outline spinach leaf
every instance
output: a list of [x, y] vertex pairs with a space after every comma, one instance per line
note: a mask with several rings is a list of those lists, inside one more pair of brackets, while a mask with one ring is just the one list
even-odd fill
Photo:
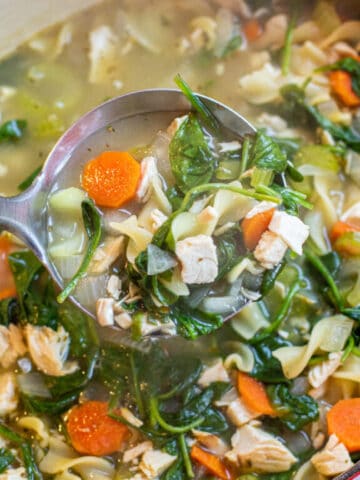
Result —
[[15, 458], [11, 451], [5, 448], [0, 448], [0, 473], [4, 472], [7, 468], [9, 466], [14, 462]]
[[183, 200], [184, 196], [182, 192], [175, 186], [171, 186], [173, 187], [168, 188], [166, 192], [165, 192], [168, 199], [172, 207], [172, 210], [175, 211], [179, 209]]
[[217, 329], [222, 325], [223, 321], [222, 316], [205, 312], [195, 309], [191, 309], [182, 303], [177, 305], [171, 309], [170, 317], [174, 322], [177, 328], [178, 333], [188, 339], [194, 339], [201, 335], [206, 335]]
[[41, 171], [42, 169], [42, 165], [41, 165], [35, 169], [32, 173], [19, 184], [17, 188], [22, 192], [22, 191], [26, 190], [30, 186]]
[[77, 402], [81, 391], [77, 390], [78, 391], [73, 391], [59, 398], [53, 399], [45, 399], [40, 397], [32, 396], [22, 395], [22, 399], [24, 406], [27, 411], [43, 414], [52, 415], [58, 415], [65, 412], [67, 410]]
[[290, 346], [291, 343], [279, 336], [273, 335], [262, 340], [262, 342], [251, 347], [254, 355], [255, 363], [254, 367], [251, 373], [251, 375], [257, 379], [266, 383], [272, 383], [289, 382], [284, 375], [280, 362], [272, 354], [273, 351], [284, 346]]
[[81, 279], [85, 276], [91, 260], [100, 241], [102, 231], [101, 224], [101, 216], [93, 201], [88, 198], [81, 203], [82, 211], [82, 215], [85, 229], [88, 239], [87, 249], [83, 260], [77, 272], [69, 282], [62, 292], [58, 295], [57, 299], [59, 303], [63, 303], [67, 297], [71, 294]]
[[208, 183], [211, 179], [217, 166], [217, 161], [209, 146], [206, 136], [202, 129], [200, 124], [194, 114], [189, 114], [188, 116], [179, 127], [169, 145], [169, 158], [172, 171], [176, 180], [176, 184], [181, 191], [185, 193], [190, 189], [196, 186]]
[[21, 318], [21, 311], [19, 303], [16, 298], [8, 298], [0, 301], [0, 325], [4, 325], [8, 326], [11, 323], [17, 324]]
[[283, 423], [292, 431], [298, 431], [306, 424], [317, 419], [319, 415], [318, 403], [311, 397], [307, 395], [293, 395], [287, 385], [281, 384], [266, 387], [271, 403], [280, 415], [279, 419]]
[[264, 275], [263, 278], [261, 286], [261, 292], [262, 296], [264, 296], [270, 292], [270, 291], [273, 287], [277, 278], [280, 274], [285, 266], [286, 263], [283, 261], [270, 270], [267, 270]]
[[0, 127], [0, 143], [3, 141], [15, 141], [23, 137], [27, 124], [26, 120], [14, 119], [3, 123]]
[[12, 305], [13, 310], [12, 313], [16, 314], [16, 318], [23, 323], [29, 323], [37, 325], [44, 325], [56, 330], [58, 323], [58, 314], [55, 296], [54, 286], [44, 268], [31, 251], [25, 251], [9, 254], [9, 263], [14, 276], [18, 298], [18, 306]]
[[287, 158], [279, 146], [271, 137], [267, 135], [260, 129], [256, 134], [251, 153], [251, 160], [252, 164], [261, 169], [273, 170], [274, 172], [279, 173], [285, 171], [287, 164]]
[[346, 57], [330, 65], [324, 67], [320, 70], [343, 70], [347, 72], [351, 75], [352, 79], [352, 87], [355, 93], [360, 97], [360, 62], [350, 57]]
[[220, 280], [240, 261], [241, 255], [243, 252], [242, 245], [243, 247], [242, 237], [239, 229], [240, 228], [236, 227], [215, 238], [215, 242], [217, 254], [219, 269], [216, 281], [217, 280]]
[[311, 105], [306, 102], [305, 97], [304, 90], [296, 85], [289, 84], [281, 88], [280, 90], [285, 102], [285, 107], [284, 112], [287, 117], [293, 119], [295, 118], [300, 120], [302, 124], [311, 127], [311, 123], [320, 126], [331, 134], [335, 140], [343, 141], [347, 146], [360, 153], [360, 134], [355, 131], [352, 127], [336, 124], [325, 117], [320, 113], [316, 106]]
[[221, 126], [219, 122], [215, 116], [199, 96], [195, 94], [185, 80], [178, 74], [177, 74], [174, 79], [175, 82], [180, 89], [191, 104], [195, 111], [197, 111], [200, 117], [204, 123], [214, 131], [218, 131]]

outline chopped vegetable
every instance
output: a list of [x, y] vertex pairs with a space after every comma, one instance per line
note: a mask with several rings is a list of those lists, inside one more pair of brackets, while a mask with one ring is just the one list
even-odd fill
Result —
[[339, 253], [344, 256], [360, 256], [360, 231], [349, 231], [342, 234], [333, 244], [334, 249]]
[[10, 241], [8, 236], [4, 235], [0, 235], [0, 300], [7, 298], [16, 296], [16, 287], [14, 279], [9, 263], [8, 259], [8, 255], [16, 249], [13, 243]]
[[262, 35], [263, 29], [260, 23], [256, 18], [252, 18], [245, 23], [243, 27], [243, 31], [246, 37], [246, 38], [249, 42], [253, 42], [259, 38]]
[[251, 155], [251, 160], [254, 165], [262, 169], [267, 169], [272, 170], [277, 173], [280, 173], [286, 170], [287, 164], [287, 160], [286, 156], [283, 152], [279, 146], [270, 136], [266, 135], [263, 131], [259, 130], [256, 134], [255, 140], [252, 148]]
[[205, 469], [218, 478], [224, 480], [231, 480], [231, 475], [229, 471], [223, 462], [216, 456], [204, 450], [196, 445], [193, 446], [190, 453], [192, 460], [194, 460], [201, 464]]
[[97, 157], [88, 162], [83, 169], [82, 180], [82, 186], [95, 203], [100, 206], [118, 208], [135, 196], [136, 191], [140, 177], [140, 165], [128, 152], [110, 151], [105, 151]]
[[0, 143], [3, 141], [15, 141], [23, 137], [27, 124], [26, 120], [11, 120], [4, 123], [0, 126]]
[[128, 435], [129, 431], [127, 426], [113, 419], [108, 416], [108, 403], [99, 401], [86, 401], [86, 402], [71, 409], [67, 416], [66, 424], [68, 433], [73, 447], [80, 453], [98, 456], [108, 455], [118, 451], [122, 448], [124, 441]]
[[329, 435], [335, 434], [341, 442], [345, 445], [349, 452], [355, 452], [360, 450], [360, 438], [359, 434], [360, 428], [360, 398], [348, 398], [337, 402], [328, 412], [327, 415], [328, 431]]
[[237, 385], [238, 391], [240, 395], [243, 399], [248, 408], [253, 411], [262, 415], [278, 416], [276, 411], [273, 407], [270, 402], [265, 388], [263, 384], [249, 375], [242, 372], [238, 372], [237, 381]]
[[295, 8], [296, 2], [292, 1], [291, 3], [293, 11], [286, 31], [285, 37], [285, 41], [282, 54], [282, 73], [284, 76], [288, 74], [290, 65], [291, 55], [291, 50], [294, 32], [296, 25], [297, 16], [297, 12]]
[[333, 64], [326, 66], [320, 69], [327, 71], [327, 70], [347, 72], [351, 78], [351, 83], [350, 87], [353, 91], [357, 97], [360, 97], [360, 57], [354, 58], [348, 56], [344, 58]]
[[254, 250], [259, 242], [262, 235], [267, 229], [271, 221], [273, 215], [275, 211], [275, 208], [271, 208], [269, 209], [258, 213], [253, 216], [244, 219], [241, 224], [243, 235], [244, 243], [246, 247], [250, 250]]
[[348, 72], [341, 70], [335, 70], [330, 73], [329, 78], [330, 82], [330, 86], [333, 92], [339, 99], [343, 104], [349, 107], [355, 107], [360, 106], [360, 96], [355, 93], [352, 86], [352, 80], [351, 76]]
[[334, 242], [345, 233], [352, 232], [360, 231], [360, 227], [355, 226], [343, 221], [338, 220], [333, 226], [330, 233], [330, 237], [332, 242]]

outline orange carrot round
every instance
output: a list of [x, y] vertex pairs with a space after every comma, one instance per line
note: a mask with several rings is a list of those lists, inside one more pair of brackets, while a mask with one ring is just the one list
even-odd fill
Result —
[[97, 157], [91, 160], [85, 165], [82, 175], [82, 187], [95, 202], [98, 206], [118, 208], [134, 197], [140, 177], [140, 165], [128, 152], [110, 151], [105, 151]]
[[16, 248], [9, 238], [5, 235], [0, 235], [0, 300], [11, 297], [16, 296], [16, 288], [14, 278], [9, 265], [8, 256], [11, 253], [16, 250]]
[[263, 30], [260, 23], [255, 19], [251, 19], [245, 23], [243, 29], [244, 33], [246, 37], [249, 42], [253, 42], [254, 41], [260, 37], [263, 31]]
[[108, 455], [120, 450], [124, 441], [128, 435], [129, 431], [127, 426], [115, 420], [108, 416], [108, 403], [99, 401], [88, 401], [80, 405], [73, 407], [69, 412], [66, 423], [68, 433], [73, 446], [79, 453], [98, 456]]
[[351, 398], [339, 401], [331, 408], [327, 414], [328, 431], [329, 435], [336, 434], [340, 441], [345, 445], [349, 452], [353, 452], [360, 451], [360, 398]]
[[333, 226], [330, 233], [330, 238], [332, 242], [334, 242], [345, 233], [349, 232], [353, 232], [360, 231], [360, 227], [355, 226], [343, 221], [337, 221]]
[[349, 107], [355, 107], [360, 106], [360, 98], [354, 91], [352, 87], [352, 80], [351, 75], [347, 72], [343, 70], [335, 70], [329, 73], [330, 87], [333, 92], [339, 99], [343, 104]]
[[263, 384], [257, 380], [242, 372], [238, 372], [237, 385], [238, 391], [243, 400], [247, 407], [255, 412], [260, 414], [265, 415], [277, 416], [278, 414], [272, 406], [267, 395], [265, 388]]
[[202, 465], [208, 471], [213, 475], [222, 480], [231, 480], [231, 475], [225, 464], [216, 456], [204, 450], [196, 445], [193, 445], [191, 449], [190, 455], [192, 460], [196, 461]]
[[257, 245], [262, 235], [267, 229], [270, 223], [275, 210], [275, 208], [270, 208], [270, 209], [260, 212], [249, 218], [245, 218], [242, 222], [241, 226], [242, 226], [243, 237], [245, 245], [249, 250], [253, 250]]

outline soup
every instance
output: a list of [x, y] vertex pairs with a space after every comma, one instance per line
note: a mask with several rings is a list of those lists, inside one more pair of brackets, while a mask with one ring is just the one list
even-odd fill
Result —
[[[34, 38], [1, 63], [0, 75], [1, 124], [0, 129], [0, 190], [9, 196], [28, 186], [56, 139], [82, 113], [109, 98], [134, 89], [172, 86], [177, 72], [197, 91], [208, 94], [238, 110], [260, 129], [256, 135], [243, 138], [219, 138], [193, 113], [167, 132], [174, 117], [147, 127], [143, 117], [93, 137], [79, 149], [79, 171], [62, 172], [49, 199], [49, 247], [60, 274], [68, 281], [76, 272], [92, 239], [84, 231], [84, 219], [96, 227], [98, 261], [109, 237], [120, 238], [126, 249], [125, 256], [118, 254], [103, 272], [83, 278], [89, 306], [108, 298], [112, 306], [126, 295], [133, 295], [116, 330], [104, 328], [78, 310], [57, 291], [43, 267], [19, 241], [6, 232], [0, 236], [0, 478], [109, 479], [307, 479], [332, 478], [352, 467], [359, 454], [360, 367], [359, 356], [359, 167], [359, 15], [357, 2], [308, 2], [298, 13], [280, 2], [169, 1], [106, 2]], [[174, 338], [163, 337], [154, 318], [147, 318], [150, 327], [156, 327], [146, 339], [131, 325], [131, 334], [119, 345], [117, 332], [126, 329], [125, 319], [163, 312], [164, 306], [153, 301], [154, 290], [144, 291], [138, 276], [145, 253], [148, 261], [144, 271], [150, 278], [148, 257], [152, 255], [152, 264], [163, 269], [155, 274], [169, 285], [176, 273], [180, 287], [199, 294], [201, 313], [224, 316], [211, 327], [192, 310], [185, 320], [185, 305], [176, 305], [183, 328], [173, 330]], [[172, 246], [154, 243], [163, 216], [144, 245], [131, 253], [131, 237], [124, 227], [131, 217], [148, 222], [155, 208], [165, 215], [194, 215], [193, 228], [179, 242], [204, 234], [208, 243], [200, 249], [212, 252], [217, 271], [196, 284], [191, 267]], [[132, 185], [132, 195], [113, 204], [103, 203], [85, 180], [94, 162], [110, 157], [127, 163], [138, 175]], [[213, 170], [194, 184], [180, 184], [171, 152], [181, 136], [187, 151], [195, 146], [190, 126], [195, 121], [207, 161], [216, 156]], [[147, 199], [144, 204], [133, 200], [150, 159], [155, 157], [161, 198], [172, 206], [167, 213]], [[199, 234], [199, 214], [226, 207], [224, 192], [231, 194], [226, 220]], [[220, 183], [219, 190], [195, 199], [181, 211], [188, 189]], [[239, 302], [244, 294], [249, 303], [227, 323], [229, 297]], [[112, 276], [118, 298], [104, 292]], [[215, 282], [220, 267], [226, 270], [226, 281]], [[228, 293], [240, 277], [242, 289]], [[198, 166], [200, 151], [188, 165]], [[131, 264], [136, 282], [129, 283]], [[199, 212], [189, 211], [196, 200]], [[236, 192], [225, 190], [235, 183]]]

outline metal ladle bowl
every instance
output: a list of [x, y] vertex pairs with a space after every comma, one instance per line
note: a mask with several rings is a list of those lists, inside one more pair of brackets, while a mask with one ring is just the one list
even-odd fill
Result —
[[[64, 133], [50, 153], [41, 172], [29, 188], [21, 194], [11, 197], [0, 197], [0, 227], [14, 234], [22, 240], [47, 269], [54, 281], [63, 289], [64, 283], [48, 253], [48, 217], [47, 210], [49, 194], [53, 191], [58, 177], [65, 169], [70, 172], [79, 170], [79, 155], [75, 155], [80, 145], [84, 146], [89, 138], [98, 132], [114, 124], [138, 115], [146, 115], [151, 121], [151, 115], [156, 115], [158, 125], [159, 115], [163, 114], [164, 118], [163, 128], [167, 128], [169, 116], [173, 118], [191, 112], [191, 105], [179, 90], [169, 89], [150, 89], [128, 93], [105, 102], [83, 116]], [[211, 110], [225, 129], [236, 137], [240, 137], [256, 132], [253, 126], [238, 113], [225, 105], [209, 97], [198, 95]], [[92, 312], [78, 302], [75, 297], [70, 297], [73, 302], [89, 315], [94, 316]], [[78, 178], [74, 178], [74, 183], [78, 183]], [[81, 159], [85, 163], [89, 158]]]

